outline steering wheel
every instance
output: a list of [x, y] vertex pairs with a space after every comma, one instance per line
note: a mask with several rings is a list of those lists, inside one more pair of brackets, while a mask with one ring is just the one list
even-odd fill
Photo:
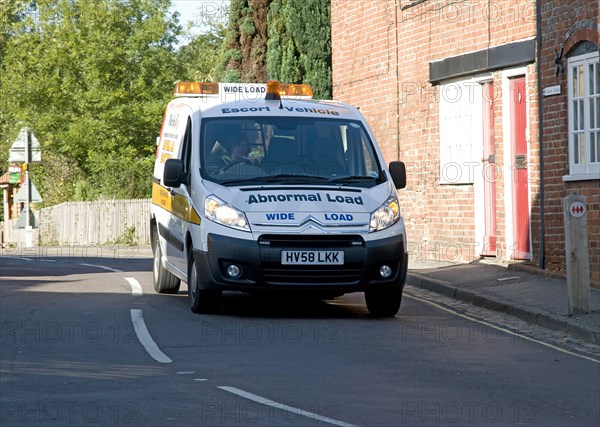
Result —
[[251, 160], [247, 158], [241, 158], [230, 162], [221, 169], [221, 172], [224, 172], [228, 170], [234, 166], [240, 164], [244, 163], [247, 164], [252, 164]]

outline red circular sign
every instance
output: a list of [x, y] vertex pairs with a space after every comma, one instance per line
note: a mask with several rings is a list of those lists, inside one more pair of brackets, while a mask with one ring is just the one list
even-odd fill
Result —
[[573, 217], [578, 218], [582, 217], [586, 212], [586, 207], [584, 203], [580, 202], [574, 202], [570, 205], [569, 209], [570, 213]]

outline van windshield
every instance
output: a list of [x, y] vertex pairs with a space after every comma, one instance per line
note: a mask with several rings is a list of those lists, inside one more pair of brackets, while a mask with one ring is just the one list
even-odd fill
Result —
[[201, 131], [201, 173], [203, 178], [223, 185], [280, 184], [323, 184], [371, 187], [386, 180], [374, 150], [372, 142], [360, 121], [337, 119], [319, 119], [295, 117], [252, 117], [242, 119], [219, 118], [203, 120]]

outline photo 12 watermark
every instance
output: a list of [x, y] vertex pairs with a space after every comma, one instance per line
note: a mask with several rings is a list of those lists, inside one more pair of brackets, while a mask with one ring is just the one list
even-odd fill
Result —
[[459, 24], [464, 25], [481, 23], [507, 24], [534, 23], [536, 18], [536, 0], [527, 0], [516, 2], [512, 2], [504, 0], [483, 0], [477, 1], [471, 0], [459, 1], [435, 0], [413, 1], [402, 1], [398, 18], [401, 23], [413, 22], [417, 20], [424, 22], [442, 24]]
[[141, 424], [139, 405], [135, 402], [73, 401], [44, 401], [22, 402], [0, 402], [0, 425], [6, 426], [19, 425], [50, 425], [71, 426], [94, 425], [124, 425]]
[[200, 327], [200, 343], [205, 344], [237, 344], [242, 343], [263, 345], [304, 343], [309, 344], [334, 344], [343, 341], [342, 329], [336, 321], [317, 321], [305, 324], [291, 321], [266, 321], [234, 322], [203, 321]]
[[537, 424], [541, 422], [539, 418], [540, 408], [538, 404], [530, 402], [501, 403], [492, 401], [485, 402], [473, 401], [460, 402], [456, 401], [414, 401], [401, 403], [400, 425], [450, 425], [465, 426], [496, 425], [520, 425]]

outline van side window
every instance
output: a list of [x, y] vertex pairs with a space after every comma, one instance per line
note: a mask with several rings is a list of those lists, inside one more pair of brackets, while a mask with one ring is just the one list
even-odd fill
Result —
[[192, 135], [192, 127], [191, 120], [192, 119], [188, 118], [187, 124], [183, 140], [182, 151], [182, 160], [184, 164], [184, 171], [188, 173], [191, 169], [190, 167], [191, 157]]

